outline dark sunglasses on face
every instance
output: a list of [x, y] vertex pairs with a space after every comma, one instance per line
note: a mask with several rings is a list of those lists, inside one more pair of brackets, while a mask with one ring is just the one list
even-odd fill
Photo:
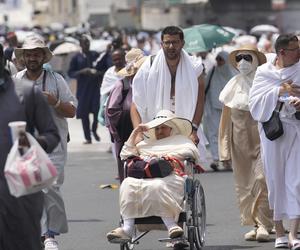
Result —
[[243, 59], [247, 61], [248, 62], [252, 62], [253, 59], [251, 55], [247, 54], [239, 54], [241, 55], [237, 55], [235, 58], [237, 63], [238, 62], [239, 62]]
[[216, 60], [219, 61], [223, 61], [225, 60], [221, 57], [216, 57]]

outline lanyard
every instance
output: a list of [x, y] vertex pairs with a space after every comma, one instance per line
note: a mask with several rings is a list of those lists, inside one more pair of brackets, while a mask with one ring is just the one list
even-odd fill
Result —
[[42, 90], [45, 91], [46, 89], [46, 85], [45, 87], [46, 83], [45, 85], [46, 81], [46, 72], [48, 71], [44, 70], [43, 80], [42, 85]]

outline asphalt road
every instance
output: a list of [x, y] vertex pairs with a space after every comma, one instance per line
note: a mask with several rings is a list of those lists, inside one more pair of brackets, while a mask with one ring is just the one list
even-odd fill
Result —
[[[109, 138], [106, 130], [102, 127], [99, 128], [99, 133], [102, 138], [101, 142], [86, 145], [82, 145], [83, 137], [80, 122], [77, 120], [70, 120], [70, 127], [71, 141], [69, 144], [69, 159], [66, 169], [66, 176], [65, 183], [62, 190], [65, 201], [69, 223], [69, 232], [58, 237], [60, 250], [115, 250], [120, 249], [118, 245], [108, 243], [105, 236], [107, 232], [118, 226], [119, 217], [118, 190], [109, 188], [101, 189], [99, 185], [108, 184], [118, 184], [118, 181], [114, 179], [117, 170], [116, 165], [111, 153], [106, 152], [109, 147]], [[239, 213], [236, 201], [232, 172], [221, 171], [216, 173], [207, 169], [207, 172], [199, 176], [205, 191], [206, 196], [207, 214], [207, 223], [206, 246], [203, 250], [233, 250], [238, 249], [265, 250], [274, 248], [274, 234], [271, 242], [266, 243], [248, 242], [244, 241], [243, 235], [252, 228], [240, 226], [239, 217]], [[158, 238], [163, 238], [167, 236], [167, 232], [163, 231], [151, 232], [142, 239], [135, 249], [146, 250], [161, 250], [166, 249], [165, 244], [157, 241]]]

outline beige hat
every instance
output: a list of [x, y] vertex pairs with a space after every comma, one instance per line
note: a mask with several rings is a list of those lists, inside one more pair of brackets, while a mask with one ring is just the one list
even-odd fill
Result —
[[265, 63], [266, 61], [266, 57], [263, 53], [258, 51], [257, 47], [251, 44], [247, 44], [249, 45], [244, 45], [241, 47], [231, 52], [229, 56], [229, 60], [232, 65], [236, 68], [237, 68], [236, 56], [239, 52], [244, 51], [248, 51], [253, 53], [257, 56], [258, 60], [258, 65], [261, 65]]
[[176, 130], [179, 134], [186, 136], [190, 136], [192, 132], [192, 124], [188, 119], [177, 117], [174, 113], [169, 110], [162, 110], [157, 113], [157, 114], [155, 118], [151, 121], [145, 124], [149, 129], [148, 131], [144, 133], [147, 138], [152, 139], [156, 139], [155, 134], [155, 130], [154, 128], [162, 124], [166, 124], [166, 125], [171, 127]]
[[147, 58], [147, 56], [144, 56], [144, 55], [143, 51], [137, 48], [132, 48], [125, 56], [126, 66], [117, 73], [119, 76], [126, 77], [134, 75], [136, 73], [143, 63]]
[[17, 59], [23, 58], [24, 49], [25, 50], [31, 50], [39, 48], [44, 50], [45, 54], [44, 64], [50, 61], [53, 55], [49, 48], [46, 46], [44, 41], [42, 37], [38, 35], [34, 34], [35, 35], [30, 35], [25, 38], [24, 41], [22, 48], [16, 48], [15, 51], [15, 55]]

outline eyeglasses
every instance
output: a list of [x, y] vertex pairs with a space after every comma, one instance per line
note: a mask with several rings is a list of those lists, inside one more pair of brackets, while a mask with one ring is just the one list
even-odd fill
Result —
[[225, 60], [221, 57], [216, 57], [216, 61], [223, 61]]
[[163, 45], [166, 47], [170, 47], [171, 45], [171, 44], [175, 47], [179, 45], [181, 41], [182, 40], [174, 40], [172, 41], [163, 41]]
[[283, 50], [292, 51], [300, 50], [300, 48], [298, 47], [294, 48], [283, 48]]
[[252, 62], [253, 60], [252, 56], [248, 54], [243, 55], [245, 54], [243, 54], [239, 54], [241, 55], [237, 55], [235, 58], [237, 63], [238, 62], [239, 62], [243, 59], [247, 61], [248, 62]]

